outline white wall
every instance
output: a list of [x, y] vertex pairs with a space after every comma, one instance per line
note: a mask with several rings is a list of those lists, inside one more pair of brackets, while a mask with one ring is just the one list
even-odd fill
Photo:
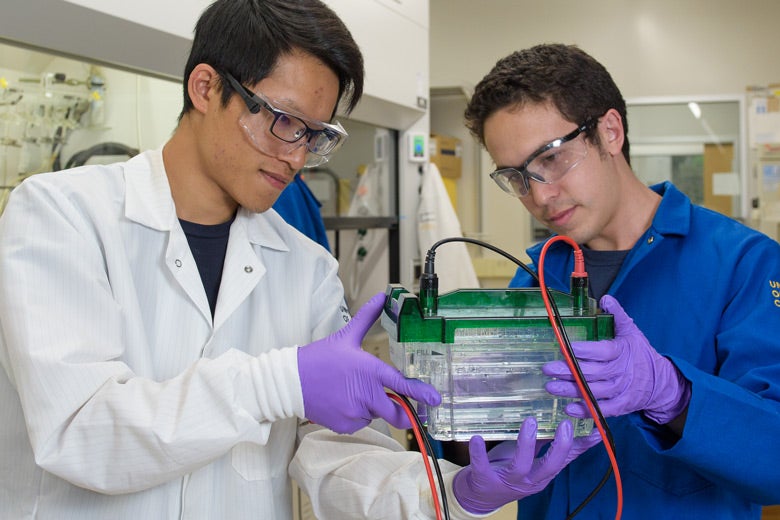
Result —
[[510, 0], [431, 0], [431, 86], [474, 85], [492, 67], [496, 60], [515, 50], [540, 43], [558, 42], [577, 44], [603, 63], [610, 71], [626, 97], [697, 95], [743, 92], [747, 84], [764, 84], [780, 80], [780, 66], [773, 55], [777, 43], [780, 3], [775, 0], [629, 0], [592, 0], [585, 2], [566, 0], [548, 0], [541, 2]]
[[[775, 56], [780, 5], [776, 0], [627, 0], [590, 0], [586, 2], [567, 0], [548, 0], [541, 2], [510, 0], [430, 0], [431, 88], [459, 87], [469, 91], [490, 70], [497, 60], [512, 52], [538, 43], [557, 42], [576, 44], [605, 64], [627, 99], [671, 96], [742, 95], [748, 85], [763, 85], [780, 81], [780, 63]], [[486, 197], [481, 209], [488, 209], [488, 215], [467, 207], [464, 214], [472, 218], [462, 222], [464, 229], [480, 229], [479, 217], [496, 245], [520, 254], [528, 244], [516, 230], [529, 228], [525, 211], [516, 219], [504, 209], [505, 195], [475, 170], [465, 171], [459, 187], [461, 191], [476, 191], [483, 183]], [[444, 117], [432, 111], [431, 130], [444, 133], [460, 131], [442, 122], [453, 117]]]

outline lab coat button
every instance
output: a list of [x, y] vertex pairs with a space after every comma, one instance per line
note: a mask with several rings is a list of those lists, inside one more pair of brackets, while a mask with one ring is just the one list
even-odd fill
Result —
[[244, 271], [247, 273], [252, 273], [253, 271], [253, 267], [249, 265], [248, 265], [244, 267]]
[[182, 263], [180, 259], [176, 259], [175, 262], [174, 262], [177, 267], [181, 267], [182, 265]]

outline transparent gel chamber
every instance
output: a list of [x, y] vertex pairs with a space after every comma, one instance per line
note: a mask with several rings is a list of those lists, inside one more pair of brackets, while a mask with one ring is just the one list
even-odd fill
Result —
[[[390, 285], [381, 323], [390, 336], [390, 352], [392, 363], [408, 377], [418, 378], [433, 385], [442, 395], [442, 405], [430, 408], [420, 403], [419, 413], [427, 422], [427, 430], [434, 439], [466, 441], [477, 434], [488, 440], [515, 439], [523, 419], [533, 416], [538, 422], [537, 439], [552, 438], [558, 424], [565, 418], [573, 423], [575, 436], [587, 435], [593, 428], [592, 419], [576, 419], [565, 414], [564, 406], [573, 399], [558, 398], [546, 392], [543, 385], [550, 380], [540, 369], [547, 362], [563, 358], [549, 321], [538, 289], [462, 290], [440, 296], [436, 315], [425, 316], [415, 295], [396, 285]], [[571, 341], [601, 339], [614, 336], [612, 316], [595, 312], [595, 303], [585, 312], [574, 317], [568, 294], [553, 292], [567, 335]]]

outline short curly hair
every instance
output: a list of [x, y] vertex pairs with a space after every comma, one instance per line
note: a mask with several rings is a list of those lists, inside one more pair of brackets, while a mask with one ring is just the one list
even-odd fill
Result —
[[[629, 153], [628, 128], [625, 100], [606, 68], [592, 57], [574, 45], [554, 44], [543, 44], [513, 53], [499, 60], [490, 72], [478, 83], [465, 111], [466, 125], [479, 142], [484, 145], [484, 126], [486, 119], [499, 110], [509, 107], [521, 107], [525, 104], [551, 103], [567, 120], [579, 125], [591, 118], [598, 118], [611, 109], [617, 110], [622, 118], [626, 136], [622, 150], [624, 156], [630, 164]], [[593, 128], [586, 135], [596, 146], [600, 144], [597, 131]]]

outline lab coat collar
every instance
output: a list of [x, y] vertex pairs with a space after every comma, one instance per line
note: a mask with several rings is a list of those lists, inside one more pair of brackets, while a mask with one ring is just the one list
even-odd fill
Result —
[[[650, 234], [686, 236], [690, 231], [692, 214], [692, 204], [688, 196], [680, 192], [671, 182], [668, 181], [651, 186], [650, 189], [661, 195], [662, 199], [657, 209], [650, 228], [636, 243], [644, 243], [646, 238]], [[546, 242], [542, 241], [525, 250], [535, 265], [539, 265], [540, 252]], [[570, 257], [570, 264], [573, 265], [573, 251], [566, 243], [554, 243], [550, 248], [550, 252], [559, 249]], [[567, 280], [561, 279], [556, 281], [564, 285]], [[553, 280], [547, 285], [554, 286]]]
[[[129, 219], [154, 229], [169, 232], [177, 221], [175, 208], [162, 156], [162, 148], [141, 153], [125, 163], [126, 204], [125, 215]], [[238, 224], [245, 228], [247, 238], [251, 243], [281, 251], [289, 251], [288, 246], [272, 222], [275, 211], [271, 210], [259, 215], [240, 207], [236, 219]]]
[[671, 182], [667, 181], [650, 187], [651, 189], [663, 197], [653, 219], [652, 228], [657, 232], [663, 235], [677, 235], [684, 236], [688, 234], [691, 226], [692, 204], [689, 198], [685, 194], [680, 192]]
[[124, 168], [126, 192], [125, 203], [125, 214], [128, 219], [157, 230], [164, 231], [171, 230], [176, 219], [176, 212], [162, 158], [162, 147], [158, 149], [144, 152], [132, 158], [124, 164]]
[[282, 220], [280, 216], [272, 209], [260, 214], [253, 213], [241, 207], [238, 212], [236, 220], [245, 222], [247, 237], [250, 242], [261, 246], [280, 251], [289, 251], [290, 249], [277, 229], [272, 223], [274, 218]]

